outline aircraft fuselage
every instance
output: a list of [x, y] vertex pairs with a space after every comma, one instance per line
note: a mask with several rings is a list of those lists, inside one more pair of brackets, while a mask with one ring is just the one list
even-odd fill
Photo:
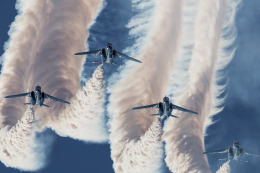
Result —
[[162, 116], [164, 115], [168, 117], [170, 116], [172, 112], [171, 103], [170, 104], [169, 99], [168, 97], [164, 97], [163, 102], [164, 103], [160, 102], [158, 105], [158, 113], [161, 117]]
[[41, 92], [41, 88], [40, 86], [36, 86], [35, 89], [35, 91], [32, 91], [30, 95], [31, 101], [31, 105], [35, 105], [36, 103], [40, 106], [42, 106], [44, 101], [44, 92]]
[[230, 160], [234, 160], [239, 161], [244, 152], [242, 148], [239, 148], [241, 147], [237, 144], [235, 142], [233, 146], [229, 148], [228, 155], [228, 159]]
[[112, 43], [108, 43], [106, 49], [106, 55], [107, 59], [106, 57], [106, 63], [109, 63], [111, 66], [114, 62], [115, 56], [115, 50], [113, 50], [112, 45]]

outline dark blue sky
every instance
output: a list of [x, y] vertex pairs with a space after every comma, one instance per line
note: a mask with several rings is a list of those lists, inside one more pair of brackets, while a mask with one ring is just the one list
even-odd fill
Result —
[[[228, 68], [228, 77], [229, 81], [227, 90], [228, 96], [225, 102], [225, 109], [214, 118], [217, 122], [209, 128], [208, 132], [209, 136], [205, 140], [207, 149], [218, 149], [232, 145], [234, 139], [239, 140], [242, 147], [255, 152], [260, 153], [260, 125], [260, 110], [259, 106], [260, 96], [260, 70], [259, 66], [260, 62], [260, 51], [259, 47], [260, 43], [260, 0], [254, 0], [248, 1], [244, 0], [236, 19], [236, 24], [238, 31], [237, 42], [238, 48], [234, 57]], [[55, 141], [48, 159], [48, 164], [44, 169], [38, 172], [45, 173], [55, 173], [59, 172], [68, 173], [75, 172], [79, 173], [84, 172], [104, 172], [108, 173], [113, 172], [109, 144], [89, 144], [68, 138], [61, 138], [50, 130], [44, 133], [54, 137]], [[125, 1], [107, 0], [108, 4], [102, 12], [94, 26], [90, 30], [90, 36], [88, 40], [90, 48], [100, 48], [105, 46], [106, 42], [110, 41], [119, 51], [132, 44], [134, 40], [128, 37], [128, 30], [124, 27], [134, 12], [131, 11], [129, 1]], [[16, 15], [15, 4], [14, 0], [0, 1], [0, 54], [2, 54], [4, 42], [8, 40], [7, 32], [11, 23]], [[260, 169], [260, 158], [248, 157], [248, 163], [243, 165], [241, 172], [257, 173]], [[209, 155], [209, 161], [212, 171], [214, 172], [224, 163], [218, 158], [224, 158], [226, 155]], [[0, 161], [0, 173], [14, 173], [21, 172], [11, 168], [6, 168]], [[95, 66], [89, 67], [87, 61], [85, 70], [89, 72], [84, 74], [87, 78], [92, 72]], [[113, 13], [114, 18], [110, 18]], [[169, 172], [166, 168], [164, 172]], [[101, 36], [106, 35], [106, 37]]]

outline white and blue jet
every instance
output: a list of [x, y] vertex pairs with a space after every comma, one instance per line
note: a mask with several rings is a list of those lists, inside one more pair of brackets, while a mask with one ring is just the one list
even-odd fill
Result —
[[15, 95], [6, 96], [5, 98], [11, 98], [24, 97], [28, 97], [30, 98], [30, 102], [29, 103], [25, 103], [25, 105], [33, 105], [33, 106], [37, 104], [40, 106], [51, 107], [49, 106], [45, 104], [44, 105], [44, 100], [46, 99], [50, 99], [56, 101], [63, 102], [61, 103], [71, 104], [68, 102], [63, 100], [49, 95], [41, 91], [41, 88], [38, 84], [35, 88], [35, 91], [33, 91], [26, 93]]
[[158, 109], [158, 113], [156, 114], [151, 114], [154, 116], [161, 116], [159, 117], [166, 116], [167, 118], [169, 117], [180, 118], [177, 116], [172, 115], [172, 110], [174, 109], [179, 110], [185, 112], [194, 113], [192, 114], [197, 114], [199, 113], [183, 108], [178, 106], [173, 104], [174, 103], [170, 103], [169, 98], [165, 96], [163, 99], [163, 102], [160, 102], [158, 103], [145, 106], [138, 107], [132, 108], [133, 110], [140, 109], [154, 108], [154, 107]]
[[93, 54], [102, 56], [101, 57], [101, 60], [97, 61], [93, 61], [92, 63], [103, 63], [101, 64], [107, 63], [111, 65], [117, 65], [114, 61], [116, 57], [123, 58], [140, 63], [142, 63], [142, 62], [134, 58], [128, 56], [124, 54], [119, 52], [112, 48], [112, 43], [108, 43], [106, 48], [104, 48], [97, 50], [90, 51], [86, 52], [81, 52], [73, 54], [76, 55], [89, 55]]
[[230, 148], [223, 149], [212, 151], [207, 151], [202, 154], [207, 154], [224, 153], [228, 153], [228, 158], [226, 159], [220, 159], [221, 160], [227, 160], [227, 159], [230, 160], [238, 161], [243, 157], [241, 156], [248, 155], [252, 155], [260, 157], [260, 155], [249, 151], [244, 149], [239, 146], [239, 142], [238, 141], [234, 141], [233, 146], [229, 147]]

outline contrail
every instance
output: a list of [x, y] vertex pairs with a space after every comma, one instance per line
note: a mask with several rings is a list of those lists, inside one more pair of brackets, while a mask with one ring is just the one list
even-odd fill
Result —
[[[182, 1], [176, 0], [164, 0], [162, 1], [155, 1], [154, 12], [152, 20], [153, 20], [147, 39], [140, 55], [135, 55], [135, 57], [139, 57], [143, 61], [142, 65], [135, 65], [121, 72], [121, 80], [114, 86], [110, 88], [111, 95], [109, 99], [110, 103], [108, 107], [109, 114], [111, 118], [109, 123], [110, 127], [111, 156], [114, 163], [114, 168], [116, 172], [123, 172], [119, 165], [123, 165], [128, 168], [128, 171], [134, 170], [134, 172], [143, 172], [143, 170], [150, 172], [158, 172], [159, 167], [155, 168], [151, 163], [159, 160], [156, 158], [161, 158], [161, 152], [159, 152], [151, 158], [149, 157], [142, 157], [136, 152], [128, 153], [125, 145], [131, 144], [135, 151], [143, 148], [137, 149], [138, 145], [131, 142], [132, 140], [137, 141], [147, 134], [149, 129], [155, 120], [155, 118], [150, 116], [153, 110], [148, 112], [143, 110], [139, 111], [129, 110], [135, 106], [160, 102], [166, 92], [166, 87], [170, 78], [174, 63], [174, 59], [176, 55], [179, 41], [180, 25], [182, 9]], [[129, 157], [130, 153], [132, 160], [139, 160], [140, 164], [143, 162], [143, 166], [137, 166], [132, 164], [130, 160], [124, 157]], [[149, 155], [154, 152], [152, 148], [144, 152]], [[161, 141], [156, 139], [157, 146], [161, 146]]]
[[100, 142], [104, 142], [108, 140], [108, 133], [106, 129], [106, 123], [104, 115], [105, 87], [104, 76], [104, 70], [101, 64], [95, 71], [93, 75], [83, 88], [77, 91], [76, 96], [71, 100], [71, 104], [65, 108], [57, 118], [52, 120], [48, 126], [55, 130], [55, 132], [61, 136], [68, 136], [73, 138], [87, 141]]
[[[186, 113], [179, 113], [181, 118], [177, 121], [172, 119], [169, 119], [165, 127], [165, 132], [163, 137], [166, 142], [166, 162], [172, 172], [192, 172], [204, 172], [211, 172], [206, 157], [202, 153], [204, 150], [204, 144], [203, 140], [205, 128], [211, 123], [210, 117], [215, 113], [221, 110], [221, 108], [217, 109], [217, 106], [221, 106], [223, 103], [223, 99], [217, 100], [215, 94], [217, 89], [219, 93], [223, 92], [222, 87], [218, 87], [217, 84], [219, 78], [216, 74], [216, 70], [222, 70], [232, 58], [235, 50], [231, 46], [236, 35], [234, 30], [231, 29], [227, 36], [221, 35], [222, 29], [233, 28], [234, 20], [229, 20], [228, 26], [225, 23], [228, 17], [224, 16], [229, 14], [226, 9], [230, 4], [224, 0], [213, 1], [201, 0], [198, 5], [198, 12], [195, 23], [194, 42], [195, 43], [192, 54], [189, 70], [189, 82], [177, 99], [176, 104], [200, 112], [197, 116]], [[231, 51], [226, 51], [225, 55], [221, 53], [227, 47], [222, 47], [222, 39], [225, 43], [229, 43], [224, 46], [230, 46]], [[236, 10], [236, 6], [232, 6], [232, 10]]]
[[36, 170], [44, 166], [44, 163], [40, 161], [43, 159], [42, 155], [36, 152], [35, 153], [35, 149], [39, 150], [39, 146], [34, 142], [35, 134], [35, 122], [34, 111], [32, 107], [28, 107], [26, 111], [22, 117], [17, 123], [17, 124], [10, 129], [6, 128], [1, 128], [0, 135], [0, 158], [3, 163], [8, 167], [13, 167], [29, 171]]
[[[56, 97], [68, 100], [74, 96], [80, 88], [80, 79], [81, 67], [84, 62], [84, 56], [74, 56], [74, 52], [85, 50], [85, 42], [89, 34], [88, 29], [95, 19], [101, 8], [102, 0], [79, 0], [75, 1], [67, 0], [52, 0], [38, 1], [30, 0], [26, 1], [18, 0], [16, 6], [18, 14], [11, 26], [9, 33], [10, 38], [5, 47], [5, 52], [3, 56], [1, 77], [0, 78], [0, 99], [8, 95], [23, 93], [33, 90], [37, 84], [41, 85], [43, 91]], [[8, 132], [4, 129], [15, 127], [26, 111], [27, 107], [23, 105], [25, 99], [1, 99], [0, 106], [0, 111], [1, 133], [8, 136]], [[51, 108], [35, 107], [36, 111], [41, 127], [56, 118], [64, 109], [65, 105], [55, 102], [51, 102]], [[39, 161], [38, 157], [33, 159], [32, 165], [22, 167], [19, 162], [12, 162], [12, 167], [31, 170], [39, 169], [38, 165], [34, 163]], [[30, 151], [17, 147], [16, 153], [27, 152], [32, 155], [33, 151]], [[16, 160], [21, 160], [26, 159], [25, 154], [16, 155]], [[1, 161], [6, 163], [4, 156], [8, 157], [8, 155], [1, 155]], [[20, 141], [26, 143], [26, 139], [19, 138]], [[14, 155], [10, 155], [11, 159]], [[43, 157], [46, 154], [42, 153]], [[17, 150], [22, 149], [22, 151]]]

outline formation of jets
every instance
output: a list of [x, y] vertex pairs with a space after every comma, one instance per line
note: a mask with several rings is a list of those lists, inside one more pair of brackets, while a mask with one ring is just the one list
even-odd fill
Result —
[[[233, 160], [238, 161], [243, 157], [241, 156], [248, 155], [252, 155], [260, 157], [260, 155], [258, 154], [256, 154], [245, 149], [240, 147], [238, 141], [234, 141], [233, 146], [223, 149], [221, 149], [213, 151], [207, 151], [202, 154], [207, 154], [224, 153], [228, 153], [228, 158], [226, 158], [229, 160]], [[227, 159], [222, 159], [222, 160], [226, 160]]]
[[[103, 64], [107, 63], [111, 65], [116, 65], [115, 61], [116, 57], [122, 58], [140, 63], [142, 63], [141, 61], [119, 52], [116, 50], [112, 48], [112, 44], [108, 43], [106, 48], [84, 52], [75, 53], [75, 55], [100, 55], [101, 60], [92, 62], [95, 63], [99, 63]], [[141, 109], [156, 108], [158, 109], [158, 113], [152, 114], [152, 116], [159, 116], [164, 118], [164, 117], [168, 118], [169, 117], [179, 118], [178, 116], [172, 115], [172, 111], [175, 109], [180, 111], [187, 112], [193, 114], [198, 114], [197, 112], [178, 106], [170, 102], [168, 97], [165, 96], [162, 102], [157, 103], [144, 106], [142, 106], [131, 108], [134, 110]], [[45, 99], [49, 99], [60, 102], [68, 104], [70, 104], [70, 102], [63, 100], [47, 94], [41, 91], [41, 87], [39, 85], [35, 87], [35, 91], [31, 91], [31, 92], [14, 95], [6, 96], [5, 98], [30, 97], [30, 102], [28, 103], [23, 103], [26, 105], [33, 105], [31, 106], [37, 105], [42, 106], [49, 107], [49, 105], [44, 104]], [[224, 149], [217, 150], [213, 151], [207, 151], [202, 154], [226, 153], [228, 153], [228, 158], [226, 159], [232, 160], [239, 161], [243, 155], [252, 155], [260, 157], [260, 155], [256, 154], [244, 149], [239, 146], [239, 142], [235, 141], [231, 147]]]

